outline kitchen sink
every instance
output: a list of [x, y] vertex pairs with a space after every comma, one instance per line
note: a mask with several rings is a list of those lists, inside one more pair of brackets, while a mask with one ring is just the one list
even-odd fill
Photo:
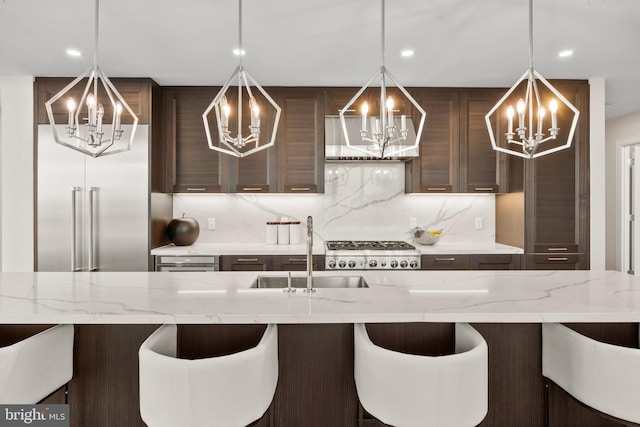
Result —
[[[326, 277], [322, 276], [318, 277], [313, 276], [313, 288], [367, 288], [369, 287], [365, 279], [361, 276], [334, 276]], [[288, 285], [288, 276], [258, 276], [251, 285], [251, 288], [286, 288]], [[307, 280], [306, 276], [291, 276], [291, 286], [294, 288], [306, 288], [307, 284]]]

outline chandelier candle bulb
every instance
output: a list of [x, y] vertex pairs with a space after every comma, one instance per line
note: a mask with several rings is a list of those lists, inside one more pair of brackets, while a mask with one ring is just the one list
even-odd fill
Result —
[[76, 106], [76, 105], [75, 101], [71, 98], [70, 98], [67, 103], [68, 113], [68, 127], [73, 130], [75, 121], [74, 118], [74, 114]]
[[401, 115], [401, 131], [406, 133], [407, 129], [406, 115]]
[[96, 105], [94, 96], [91, 94], [87, 97], [88, 117], [88, 124], [91, 126], [95, 126], [96, 121]]
[[524, 118], [525, 104], [524, 100], [520, 99], [517, 104], [518, 119], [519, 123], [519, 128], [523, 130], [524, 124]]
[[539, 138], [542, 138], [543, 132], [542, 134], [542, 129], [543, 121], [546, 111], [544, 107], [540, 107], [538, 111], [538, 128], [537, 126], [538, 134]]
[[97, 113], [97, 133], [102, 133], [102, 127], [104, 112], [104, 108], [102, 104], [98, 104]]
[[390, 128], [394, 127], [393, 126], [393, 114], [394, 102], [391, 96], [389, 96], [386, 100], [386, 107], [388, 115], [388, 122], [387, 126]]
[[368, 104], [365, 100], [361, 108], [362, 118], [362, 130], [363, 132], [367, 132], [367, 120], [368, 108]]
[[552, 123], [551, 127], [555, 130], [557, 127], [557, 116], [558, 104], [556, 100], [552, 98], [549, 105], [549, 109], [551, 113], [551, 117]]
[[513, 124], [514, 110], [512, 106], [508, 106], [506, 114], [508, 119], [508, 129], [507, 133], [510, 135], [513, 135]]
[[119, 103], [116, 103], [115, 113], [114, 128], [115, 131], [121, 131], [121, 120], [122, 108], [123, 110], [122, 104], [118, 102]]

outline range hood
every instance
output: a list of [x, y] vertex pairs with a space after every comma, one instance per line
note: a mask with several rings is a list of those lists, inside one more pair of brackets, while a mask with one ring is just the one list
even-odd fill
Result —
[[[380, 159], [376, 157], [366, 157], [366, 154], [347, 146], [343, 132], [339, 116], [325, 116], [325, 160], [332, 161], [389, 160], [404, 161], [417, 157], [419, 153], [417, 148], [405, 151], [397, 157]], [[369, 143], [361, 140], [360, 130], [362, 121], [361, 116], [346, 116], [345, 119], [350, 143], [353, 145], [362, 145], [364, 149]], [[406, 141], [400, 141], [398, 144], [404, 143], [408, 146], [413, 145], [416, 137], [416, 133], [412, 122], [411, 117], [407, 117], [407, 128], [408, 132]], [[396, 126], [400, 126], [399, 120]]]

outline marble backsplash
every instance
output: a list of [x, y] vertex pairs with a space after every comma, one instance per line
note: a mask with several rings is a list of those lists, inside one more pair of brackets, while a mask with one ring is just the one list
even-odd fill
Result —
[[[325, 167], [325, 194], [207, 194], [174, 194], [174, 217], [184, 214], [197, 219], [200, 225], [199, 243], [265, 243], [265, 223], [285, 217], [305, 223], [308, 215], [313, 215], [315, 237], [325, 240], [412, 240], [409, 218], [415, 218], [418, 226], [444, 230], [441, 242], [454, 243], [493, 243], [495, 238], [495, 196], [491, 194], [452, 194], [448, 195], [430, 194], [404, 194], [404, 164], [391, 162], [327, 163]], [[215, 218], [216, 229], [207, 230], [208, 218]], [[482, 229], [475, 229], [476, 218], [482, 218]]]

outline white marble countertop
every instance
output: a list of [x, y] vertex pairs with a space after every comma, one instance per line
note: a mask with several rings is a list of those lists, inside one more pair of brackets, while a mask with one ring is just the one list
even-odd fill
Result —
[[[339, 323], [366, 322], [497, 322], [640, 322], [640, 278], [613, 271], [366, 271], [344, 275], [363, 275], [371, 288], [357, 289], [319, 289], [311, 296], [299, 290], [293, 294], [283, 293], [281, 289], [248, 289], [258, 272], [172, 273], [138, 272], [100, 273], [0, 273], [0, 323], [116, 323], [120, 324], [201, 323]], [[333, 276], [336, 272], [318, 272], [315, 276]], [[283, 272], [268, 272], [263, 275], [279, 275]]]
[[525, 252], [522, 248], [496, 243], [447, 243], [439, 242], [433, 245], [423, 245], [415, 243], [412, 243], [422, 254], [426, 255], [435, 254], [433, 255], [448, 254], [522, 254]]
[[[189, 246], [176, 246], [172, 244], [153, 249], [151, 251], [151, 255], [167, 255], [171, 256], [190, 255], [302, 255], [306, 254], [306, 244], [294, 245], [268, 245], [264, 243], [196, 243]], [[324, 255], [324, 244], [321, 242], [313, 245], [313, 255]]]
[[[268, 245], [264, 243], [197, 243], [189, 246], [181, 246], [169, 245], [153, 249], [150, 255], [167, 255], [172, 256], [181, 255], [296, 255], [306, 254], [306, 245]], [[520, 254], [524, 253], [523, 249], [497, 243], [444, 243], [440, 242], [434, 245], [426, 245], [414, 244], [422, 254]], [[313, 249], [314, 255], [321, 255], [325, 254], [324, 242], [315, 242]]]

